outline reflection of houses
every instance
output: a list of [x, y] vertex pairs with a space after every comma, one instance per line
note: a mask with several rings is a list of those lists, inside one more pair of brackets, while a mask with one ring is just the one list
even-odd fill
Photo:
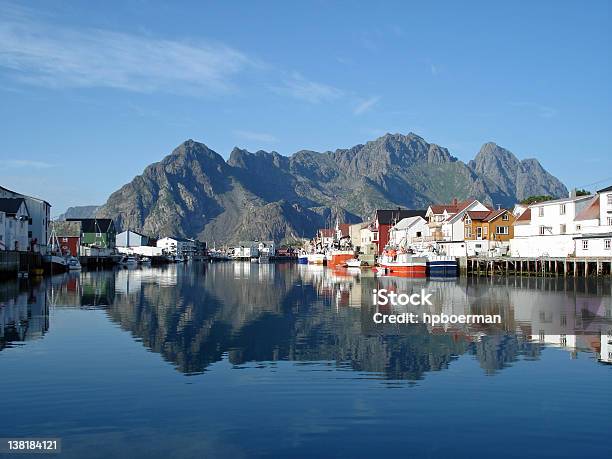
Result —
[[0, 351], [9, 343], [15, 341], [23, 342], [41, 338], [49, 328], [49, 323], [47, 299], [44, 286], [25, 291], [19, 291], [16, 287], [14, 290], [10, 288], [12, 284], [6, 284], [0, 287]]
[[29, 250], [28, 237], [28, 223], [30, 216], [25, 200], [22, 198], [0, 198], [0, 250], [25, 251]]

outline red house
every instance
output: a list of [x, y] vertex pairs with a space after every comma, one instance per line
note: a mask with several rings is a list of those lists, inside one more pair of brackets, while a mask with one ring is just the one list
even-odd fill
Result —
[[381, 254], [389, 241], [389, 232], [390, 228], [403, 219], [406, 218], [418, 216], [425, 218], [426, 210], [413, 210], [397, 208], [392, 210], [377, 210], [375, 214], [371, 230], [372, 230], [374, 234], [373, 238], [377, 245], [378, 254]]
[[61, 250], [63, 254], [69, 254], [76, 257], [79, 256], [80, 237], [76, 236], [59, 236], [58, 239]]

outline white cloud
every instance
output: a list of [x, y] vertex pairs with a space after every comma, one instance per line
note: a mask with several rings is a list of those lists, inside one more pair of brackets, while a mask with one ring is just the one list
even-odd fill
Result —
[[0, 163], [3, 167], [12, 168], [22, 168], [45, 169], [54, 167], [54, 165], [46, 162], [33, 160], [13, 159], [7, 160], [1, 160]]
[[366, 112], [379, 102], [380, 98], [379, 96], [374, 96], [362, 101], [354, 108], [353, 113], [356, 115], [360, 115]]
[[283, 81], [282, 85], [270, 88], [278, 94], [288, 95], [294, 98], [306, 101], [310, 103], [318, 103], [337, 99], [343, 95], [342, 91], [331, 86], [309, 80], [305, 78], [297, 72], [293, 72], [290, 76]]
[[207, 42], [190, 43], [96, 29], [59, 28], [49, 26], [24, 14], [11, 14], [8, 20], [0, 22], [0, 67], [5, 68], [5, 74], [19, 81], [52, 88], [75, 87], [108, 87], [140, 92], [164, 91], [174, 93], [206, 94], [233, 90], [233, 83], [230, 79], [246, 69], [259, 64], [241, 52], [219, 43]]
[[234, 130], [234, 134], [244, 139], [254, 141], [265, 143], [276, 143], [280, 140], [271, 134], [266, 133], [249, 131], [239, 130]]

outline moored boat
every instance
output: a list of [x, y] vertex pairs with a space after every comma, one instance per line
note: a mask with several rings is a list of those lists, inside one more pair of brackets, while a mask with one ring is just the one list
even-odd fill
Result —
[[80, 271], [82, 268], [78, 258], [76, 257], [71, 257], [67, 260], [67, 264], [68, 270], [73, 271]]
[[68, 260], [63, 256], [55, 254], [49, 254], [44, 257], [44, 263], [45, 261], [46, 268], [54, 272], [64, 272], [68, 270]]
[[136, 266], [138, 263], [137, 259], [135, 257], [131, 256], [124, 256], [119, 262], [120, 265], [125, 266]]
[[430, 276], [458, 276], [458, 263], [456, 258], [444, 255], [432, 255], [427, 255], [427, 274]]
[[309, 264], [317, 264], [322, 265], [326, 264], [326, 259], [325, 254], [321, 253], [312, 253], [307, 255]]
[[354, 259], [354, 250], [347, 250], [333, 249], [330, 254], [332, 259], [328, 261], [328, 265], [335, 266], [342, 266], [346, 264], [347, 260]]
[[298, 263], [301, 264], [308, 264], [308, 255], [304, 253], [302, 253], [298, 255]]
[[348, 268], [360, 268], [361, 266], [361, 261], [355, 258], [353, 258], [346, 260], [346, 263], [345, 263]]
[[418, 277], [425, 277], [427, 268], [427, 258], [416, 256], [406, 253], [397, 253], [394, 251], [387, 251], [379, 258], [379, 265], [388, 273], [401, 273]]

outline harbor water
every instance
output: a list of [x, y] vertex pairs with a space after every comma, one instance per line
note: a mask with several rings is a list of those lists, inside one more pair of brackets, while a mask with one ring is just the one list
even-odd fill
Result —
[[[523, 278], [517, 277], [420, 279], [374, 276], [371, 272], [289, 263], [228, 262], [211, 264], [195, 263], [71, 273], [50, 278], [0, 282], [0, 384], [2, 420], [0, 438], [52, 437], [61, 439], [63, 458], [314, 457], [555, 457], [609, 457], [612, 446], [612, 287], [609, 278]], [[426, 291], [432, 294], [431, 312], [454, 314], [499, 314], [501, 325], [378, 325], [373, 322], [372, 290], [382, 288], [399, 292]]]

